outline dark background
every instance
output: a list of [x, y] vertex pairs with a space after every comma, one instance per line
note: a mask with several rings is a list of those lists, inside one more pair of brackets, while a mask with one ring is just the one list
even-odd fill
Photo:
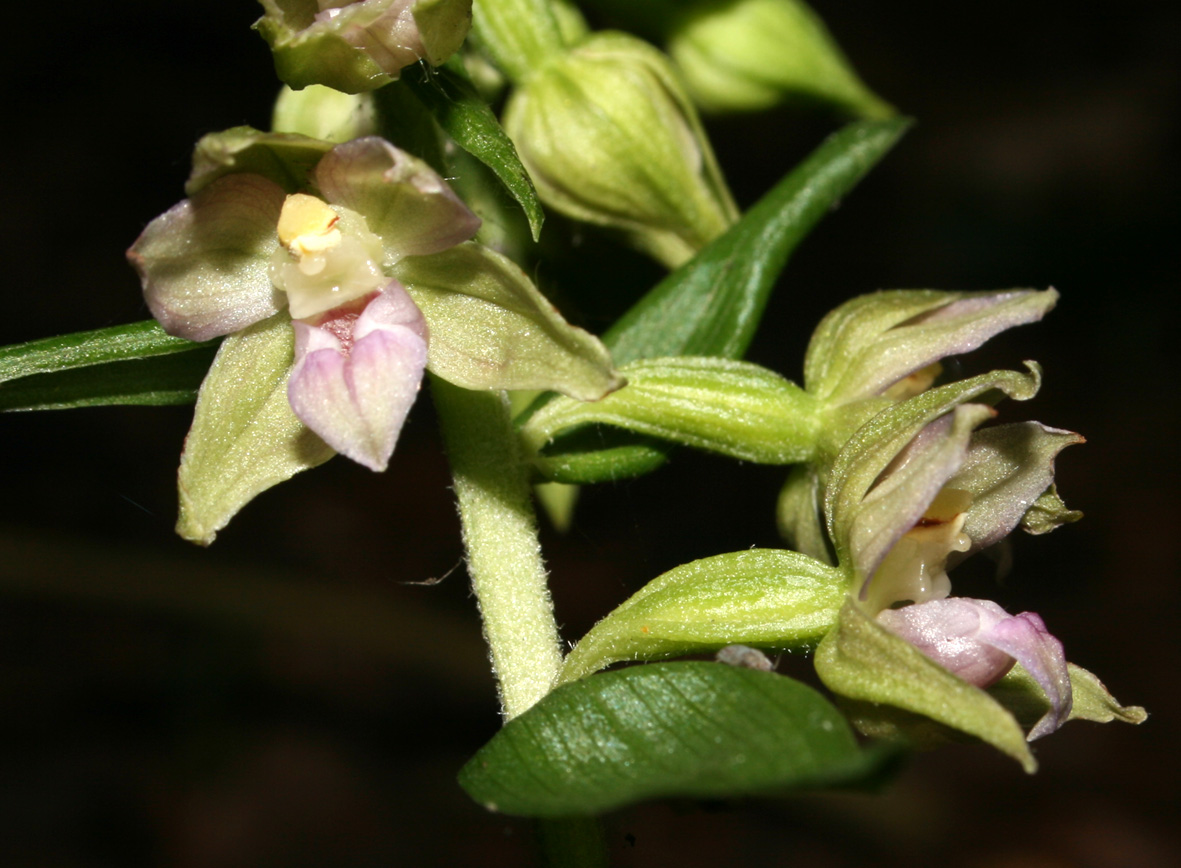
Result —
[[[796, 378], [809, 331], [826, 310], [852, 295], [880, 288], [1059, 287], [1061, 306], [1042, 324], [1008, 333], [962, 363], [969, 373], [1037, 357], [1047, 372], [1042, 396], [1004, 412], [1083, 432], [1090, 441], [1059, 459], [1060, 490], [1088, 518], [1047, 538], [1017, 540], [1015, 569], [995, 595], [1009, 610], [1039, 610], [1076, 662], [1098, 673], [1118, 697], [1153, 713], [1143, 728], [1075, 723], [1036, 746], [1043, 771], [1033, 778], [987, 748], [958, 747], [915, 758], [885, 795], [812, 797], [732, 806], [643, 806], [608, 818], [619, 865], [1168, 866], [1176, 858], [1177, 696], [1177, 453], [1171, 306], [1176, 284], [1179, 12], [1165, 3], [1128, 0], [1092, 15], [1063, 2], [828, 2], [815, 3], [870, 85], [920, 122], [893, 154], [808, 239], [789, 264], [751, 357]], [[338, 459], [259, 498], [205, 551], [174, 538], [174, 471], [190, 408], [118, 408], [2, 416], [0, 426], [0, 859], [9, 866], [338, 866], [528, 864], [529, 824], [484, 813], [454, 785], [457, 768], [498, 726], [495, 697], [462, 567], [434, 587], [409, 584], [450, 573], [462, 552], [430, 402], [420, 401], [384, 477]], [[259, 7], [237, 3], [66, 3], [9, 17], [3, 73], [5, 123], [0, 249], [5, 284], [2, 344], [146, 318], [137, 282], [121, 255], [147, 221], [179, 199], [195, 138], [242, 122], [265, 127], [275, 86], [266, 45], [248, 29]], [[584, 492], [576, 529], [565, 537], [544, 531], [560, 622], [569, 641], [650, 578], [690, 558], [776, 542], [771, 512], [783, 471], [682, 453], [656, 476]], [[836, 126], [831, 118], [782, 114], [710, 124], [722, 163], [742, 204], [750, 203]], [[658, 274], [591, 235], [582, 245], [626, 276], [562, 293], [603, 290], [596, 316]], [[557, 283], [561, 268], [541, 263], [540, 277]], [[789, 659], [782, 668], [804, 677], [808, 662]]]

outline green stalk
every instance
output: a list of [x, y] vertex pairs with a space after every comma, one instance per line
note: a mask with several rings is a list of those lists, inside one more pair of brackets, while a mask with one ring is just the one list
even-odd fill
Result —
[[[431, 386], [452, 469], [469, 572], [481, 615], [506, 722], [527, 710], [550, 691], [562, 666], [561, 648], [538, 537], [530, 490], [505, 392], [468, 391], [432, 377]], [[553, 868], [603, 868], [609, 865], [601, 828], [595, 817], [536, 821], [536, 833], [547, 865]]]
[[562, 657], [545, 568], [542, 561], [530, 489], [511, 420], [506, 394], [466, 390], [432, 377], [432, 394], [437, 408], [452, 468], [469, 573], [481, 614], [506, 721], [520, 715], [549, 692], [560, 669]]

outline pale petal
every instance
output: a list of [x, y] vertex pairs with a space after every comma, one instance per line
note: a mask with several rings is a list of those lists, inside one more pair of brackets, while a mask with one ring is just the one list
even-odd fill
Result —
[[371, 301], [354, 324], [352, 347], [346, 354], [340, 340], [325, 329], [300, 322], [292, 323], [296, 331], [296, 361], [287, 394], [295, 415], [337, 451], [375, 471], [384, 470], [393, 451], [398, 435], [419, 390], [427, 358], [427, 333], [424, 319], [402, 287], [395, 281]]
[[1028, 734], [1031, 741], [1053, 732], [1063, 725], [1069, 717], [1072, 706], [1072, 688], [1067, 663], [1061, 642], [1047, 631], [1041, 617], [1031, 612], [1026, 612], [1000, 622], [982, 639], [1012, 656], [1029, 672], [1045, 692], [1051, 707]]
[[371, 230], [381, 238], [385, 247], [387, 266], [406, 256], [436, 253], [473, 238], [481, 222], [463, 203], [440, 176], [425, 163], [377, 137], [366, 137], [337, 146], [321, 160], [314, 173], [314, 179], [326, 201], [352, 209], [365, 217]]
[[964, 680], [978, 687], [989, 687], [1008, 672], [1015, 661], [1020, 663], [1045, 691], [1052, 709], [1035, 725], [1028, 738], [1033, 740], [1056, 730], [1069, 716], [1072, 702], [1069, 672], [1061, 643], [1047, 631], [1040, 617], [1030, 611], [1012, 617], [993, 601], [949, 597], [881, 612], [877, 617], [879, 622], [920, 650], [923, 654]]
[[140, 276], [145, 298], [152, 313], [168, 333], [199, 342], [239, 331], [278, 312], [283, 303], [269, 276], [269, 258], [277, 246], [276, 225], [285, 194], [281, 187], [258, 175], [233, 174], [224, 176], [152, 221], [126, 254]]
[[961, 598], [946, 598], [883, 611], [876, 617], [879, 622], [920, 650], [925, 655], [956, 675], [978, 687], [990, 686], [1006, 674], [1015, 662], [1011, 655], [982, 641], [982, 635], [995, 628], [998, 623], [1010, 617], [1001, 607], [992, 601]]

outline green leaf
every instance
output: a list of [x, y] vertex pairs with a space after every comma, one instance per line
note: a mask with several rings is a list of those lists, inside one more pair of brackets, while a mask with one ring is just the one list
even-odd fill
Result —
[[[894, 145], [910, 125], [907, 119], [851, 124], [831, 136], [744, 215], [737, 224], [650, 291], [602, 337], [618, 365], [645, 358], [687, 355], [741, 358], [753, 338], [774, 285], [792, 252], [823, 216], [829, 212]], [[657, 468], [665, 460], [665, 450], [655, 450], [635, 440], [635, 445], [608, 457], [589, 453], [565, 456], [562, 481], [598, 481], [622, 477]]]
[[191, 402], [211, 360], [217, 342], [197, 343], [167, 335], [154, 320], [51, 338], [0, 348], [0, 411], [52, 409], [115, 404], [174, 404]]
[[647, 799], [670, 797], [717, 799], [851, 784], [879, 774], [885, 754], [861, 750], [841, 714], [813, 689], [780, 675], [702, 662], [679, 662], [636, 667], [599, 675], [559, 688], [508, 724], [460, 771], [459, 782], [471, 797], [489, 809], [522, 816], [553, 817], [597, 814]]
[[176, 532], [186, 539], [206, 546], [242, 507], [258, 494], [300, 472], [325, 462], [336, 453], [292, 414], [286, 388], [292, 364], [294, 337], [288, 314], [282, 312], [225, 339], [200, 390], [192, 427], [186, 439], [178, 476], [180, 510]]
[[649, 660], [713, 651], [736, 643], [778, 650], [797, 650], [815, 645], [832, 628], [849, 589], [849, 576], [843, 571], [796, 552], [781, 550], [753, 549], [708, 557], [682, 565], [657, 577], [595, 625], [571, 651], [564, 664], [559, 683], [576, 680], [618, 661]]
[[783, 465], [809, 459], [814, 452], [820, 429], [817, 406], [806, 392], [773, 372], [753, 364], [734, 360], [698, 357], [638, 360], [620, 371], [628, 384], [601, 400], [589, 403], [560, 398], [547, 402], [520, 427], [524, 443], [535, 455], [535, 464], [544, 471], [547, 456], [542, 450], [559, 434], [592, 424], [610, 425], [748, 461]]
[[516, 149], [489, 106], [484, 102], [468, 79], [459, 58], [454, 56], [447, 64], [432, 71], [424, 68], [405, 71], [403, 78], [421, 102], [430, 110], [441, 127], [454, 142], [492, 170], [510, 194], [520, 205], [528, 220], [534, 241], [538, 240], [544, 217], [544, 212], [530, 178], [519, 158]]

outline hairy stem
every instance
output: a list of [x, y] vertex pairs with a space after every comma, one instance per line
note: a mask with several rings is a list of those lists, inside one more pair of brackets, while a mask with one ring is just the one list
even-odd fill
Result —
[[506, 720], [521, 714], [549, 692], [561, 667], [561, 653], [545, 568], [542, 561], [530, 489], [511, 422], [507, 398], [503, 393], [468, 391], [434, 377], [431, 388], [450, 457], [470, 577], [476, 595]]

